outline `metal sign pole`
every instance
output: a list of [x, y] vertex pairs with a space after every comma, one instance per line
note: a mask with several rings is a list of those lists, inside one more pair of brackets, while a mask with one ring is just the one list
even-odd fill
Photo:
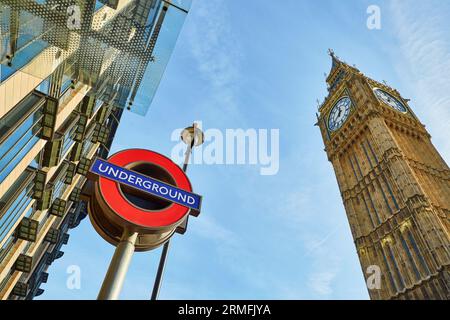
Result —
[[97, 300], [118, 300], [125, 278], [130, 263], [135, 249], [135, 244], [137, 239], [138, 233], [124, 229], [124, 231], [120, 242], [117, 246], [109, 267], [101, 288], [97, 298]]
[[[182, 134], [182, 140], [188, 145], [187, 150], [185, 154], [185, 158], [183, 166], [183, 171], [187, 172], [189, 161], [191, 155], [194, 147], [203, 143], [203, 133], [198, 128], [195, 122], [192, 127], [185, 129], [186, 135]], [[164, 244], [163, 248], [155, 280], [153, 289], [152, 291], [151, 300], [157, 300], [162, 282], [162, 278], [164, 271], [167, 259], [168, 252], [170, 245], [170, 239]]]
[[157, 300], [158, 298], [159, 293], [161, 285], [163, 273], [164, 273], [165, 266], [170, 245], [170, 240], [166, 241], [163, 247], [159, 264], [156, 277], [155, 279], [154, 286], [152, 291], [151, 300]]

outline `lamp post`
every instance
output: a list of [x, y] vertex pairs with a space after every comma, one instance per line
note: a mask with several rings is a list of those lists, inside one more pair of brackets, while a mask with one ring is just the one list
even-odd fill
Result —
[[[194, 147], [202, 145], [204, 142], [204, 135], [203, 133], [196, 123], [194, 123], [193, 126], [187, 128], [182, 131], [181, 136], [181, 140], [187, 145], [187, 149], [185, 155], [185, 159], [183, 165], [183, 171], [187, 172], [189, 161], [191, 155]], [[151, 296], [151, 300], [157, 300], [162, 282], [162, 278], [164, 271], [167, 259], [169, 249], [170, 245], [170, 239], [165, 242], [163, 247], [157, 272]], [[188, 219], [188, 215], [187, 217], [184, 219]]]

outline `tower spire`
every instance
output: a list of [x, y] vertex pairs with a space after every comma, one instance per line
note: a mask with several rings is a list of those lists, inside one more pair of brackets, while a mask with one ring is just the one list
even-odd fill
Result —
[[336, 55], [334, 50], [330, 48], [329, 50], [328, 48], [328, 53], [330, 56], [331, 57], [332, 57], [333, 62], [341, 62], [338, 56]]
[[336, 68], [337, 68], [341, 61], [339, 59], [336, 55], [333, 49], [329, 48], [331, 49], [328, 49], [328, 53], [332, 59], [332, 68], [330, 74]]

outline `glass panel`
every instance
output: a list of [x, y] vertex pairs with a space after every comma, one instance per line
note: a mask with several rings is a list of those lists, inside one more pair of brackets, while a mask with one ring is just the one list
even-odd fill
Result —
[[68, 166], [68, 162], [63, 162], [58, 170], [58, 171], [55, 176], [58, 176], [57, 180], [52, 183], [54, 184], [53, 191], [51, 201], [52, 202], [57, 198], [61, 198], [65, 191], [67, 186], [64, 182]]
[[386, 247], [390, 260], [394, 268], [396, 275], [396, 281], [398, 282], [400, 290], [403, 290], [405, 287], [405, 285], [403, 281], [402, 275], [399, 269], [399, 267], [395, 258], [395, 256], [393, 252], [391, 246], [390, 248], [389, 243]]
[[36, 90], [45, 94], [48, 95], [50, 94], [50, 86], [51, 82], [50, 81], [50, 77], [46, 78], [48, 79], [43, 80], [40, 84], [35, 90]]
[[75, 63], [74, 59], [69, 59], [69, 60], [66, 64], [64, 73], [62, 77], [62, 82], [60, 92], [58, 96], [55, 98], [59, 98], [66, 95], [73, 82], [77, 77], [76, 75], [76, 71], [74, 67]]
[[[4, 140], [6, 134], [13, 128], [18, 125], [22, 119], [26, 114], [28, 112], [33, 108], [33, 106], [37, 104], [41, 98], [39, 95], [31, 94], [23, 100], [10, 112], [4, 117], [0, 119], [0, 141]], [[10, 139], [14, 133], [7, 139]], [[15, 131], [20, 130], [16, 129]]]
[[423, 256], [420, 251], [418, 246], [411, 232], [408, 230], [407, 232], [408, 238], [413, 247], [413, 249], [416, 255], [420, 262], [423, 269], [426, 273], [426, 276], [430, 275], [431, 273], [426, 262], [425, 261]]
[[[15, 71], [21, 69], [46, 48], [50, 45], [44, 40], [40, 38], [40, 34], [36, 31], [44, 29], [43, 20], [36, 16], [32, 15], [25, 11], [21, 11], [15, 19], [9, 7], [4, 8], [0, 6], [0, 9], [4, 9], [4, 11], [0, 16], [2, 28], [6, 24], [11, 24], [17, 19], [19, 28], [13, 37], [11, 31], [8, 27], [5, 33], [3, 33], [1, 38], [0, 57], [1, 61], [6, 65], [1, 67], [1, 73], [0, 82], [7, 80]], [[10, 41], [12, 37], [15, 41]]]
[[136, 93], [132, 92], [130, 94], [129, 102], [132, 102], [131, 110], [139, 114], [144, 115], [146, 114], [155, 95], [165, 70], [175, 46], [180, 30], [182, 27], [186, 14], [182, 11], [170, 6], [165, 18], [165, 22], [163, 25], [154, 50], [152, 54], [155, 58], [155, 59], [148, 68], [147, 66], [142, 78], [137, 80], [143, 84]]
[[99, 108], [103, 105], [103, 101], [102, 101], [99, 99], [97, 99], [95, 103], [94, 108], [92, 114], [95, 114]]
[[41, 168], [41, 164], [40, 163], [41, 159], [41, 155], [43, 152], [42, 150], [33, 160], [30, 164], [29, 167], [30, 167], [36, 170]]
[[[0, 139], [4, 141], [0, 143], [0, 184], [5, 179], [22, 159], [33, 147], [40, 139], [39, 139], [38, 135], [41, 129], [42, 110], [42, 106], [27, 116], [26, 113], [30, 111], [41, 98], [41, 97], [34, 95], [30, 95], [16, 108], [2, 119], [0, 123], [0, 132], [4, 133]], [[11, 128], [18, 124], [18, 126], [11, 132]], [[21, 119], [26, 116], [23, 120]]]
[[176, 6], [186, 11], [190, 11], [189, 10], [192, 4], [192, 0], [172, 0], [171, 3]]
[[[14, 243], [14, 240], [15, 238], [12, 234], [4, 243], [0, 248], [0, 261], [1, 263], [10, 250]], [[2, 290], [4, 285], [4, 283], [3, 281], [0, 285], [0, 290]], [[8, 280], [8, 277], [6, 277], [4, 278]]]
[[0, 171], [0, 183], [11, 173], [16, 166], [28, 153], [36, 144], [40, 139], [40, 138], [36, 136], [39, 133], [40, 129], [35, 133], [37, 134], [32, 134], [32, 129], [27, 133], [21, 141], [21, 145], [23, 142], [23, 146], [20, 147], [20, 149], [15, 149], [8, 155], [8, 159], [11, 158]]
[[87, 133], [83, 143], [81, 154], [82, 157], [83, 155], [85, 158], [94, 144], [92, 141], [92, 138], [94, 134], [95, 130], [95, 122], [91, 122], [87, 130]]
[[61, 179], [59, 179], [56, 183], [55, 187], [54, 188], [53, 194], [52, 201], [57, 198], [60, 198], [64, 192], [65, 186], [64, 181]]
[[406, 254], [410, 264], [412, 266], [416, 280], [419, 281], [421, 278], [420, 274], [418, 270], [412, 255], [406, 242], [403, 236], [403, 235], [400, 234], [400, 236], [403, 248]]
[[[15, 183], [2, 198], [0, 202], [8, 203], [13, 196], [16, 199], [7, 207], [2, 208], [0, 212], [0, 242], [4, 240], [5, 236], [9, 233], [16, 222], [23, 216], [22, 213], [32, 200], [34, 182], [32, 181], [22, 189], [18, 195], [15, 194], [24, 182], [26, 179], [30, 177], [31, 171], [26, 171], [21, 175]], [[25, 213], [27, 217], [31, 214], [32, 208]]]
[[[2, 78], [10, 77], [13, 70], [19, 70], [45, 80], [65, 60], [69, 58], [75, 61], [73, 72], [78, 81], [91, 87], [89, 94], [107, 103], [122, 108], [130, 106], [132, 111], [142, 115], [146, 114], [160, 82], [191, 4], [191, 0], [175, 0], [171, 1], [153, 0], [120, 0], [130, 4], [114, 9], [113, 1], [75, 0], [68, 2], [63, 0], [47, 2], [43, 1], [26, 1], [0, 0], [0, 8], [3, 12], [0, 16], [0, 21], [2, 50], [0, 60], [3, 66], [0, 70]], [[64, 81], [63, 89], [69, 86], [68, 78], [73, 76], [67, 73]]]
[[97, 11], [103, 7], [104, 5], [103, 3], [97, 0], [95, 4], [95, 11]]
[[75, 142], [74, 137], [75, 139], [77, 129], [77, 125], [76, 122], [64, 135], [62, 154], [63, 158], [64, 157]]
[[63, 76], [63, 80], [61, 88], [61, 94], [65, 94], [63, 93], [70, 87], [72, 83], [72, 79], [67, 75], [66, 74]]
[[4, 65], [0, 65], [0, 83], [9, 78], [15, 71], [16, 70], [12, 68]]
[[394, 281], [391, 269], [386, 257], [385, 253], [384, 252], [382, 248], [381, 251], [381, 252], [383, 256], [384, 266], [385, 264], [385, 268], [387, 271], [387, 275], [388, 273], [390, 283], [392, 290], [391, 292], [396, 293], [397, 289]]
[[94, 143], [89, 140], [87, 142], [86, 140], [83, 144], [81, 156], [82, 156], [86, 157], [89, 152], [94, 144]]

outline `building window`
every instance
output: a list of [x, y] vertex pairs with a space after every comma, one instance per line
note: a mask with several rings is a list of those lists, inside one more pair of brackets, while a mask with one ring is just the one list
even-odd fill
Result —
[[50, 76], [44, 80], [40, 83], [38, 87], [36, 87], [36, 90], [43, 93], [47, 95], [50, 95], [51, 81], [50, 82], [51, 76]]
[[379, 164], [378, 158], [377, 157], [372, 146], [369, 141], [370, 140], [366, 140], [367, 144], [372, 155], [377, 165]]
[[367, 149], [364, 144], [364, 143], [365, 142], [361, 143], [361, 147], [362, 147], [367, 159], [369, 164], [372, 170], [374, 167], [372, 161], [370, 158], [369, 153], [368, 155]]
[[27, 169], [17, 180], [14, 184], [5, 194], [0, 200], [0, 243], [2, 243], [11, 232], [14, 226], [22, 216], [29, 217], [33, 211], [33, 208], [29, 206], [32, 200], [34, 183], [34, 170]]
[[381, 182], [379, 181], [381, 180], [377, 180], [378, 188], [379, 186], [385, 204], [391, 214], [391, 215], [395, 213], [394, 212], [390, 205], [386, 194], [384, 190]]
[[400, 208], [396, 199], [393, 193], [392, 189], [387, 180], [383, 172], [381, 175], [386, 186], [390, 195], [392, 202], [393, 202], [396, 209], [397, 210], [401, 209]]
[[362, 180], [364, 177], [364, 175], [362, 171], [361, 167], [355, 154], [354, 153], [353, 157], [356, 164], [361, 177]]
[[391, 247], [389, 243], [386, 243], [385, 247], [387, 251], [389, 260], [394, 268], [394, 269], [399, 290], [402, 291], [405, 287], [405, 285], [398, 266], [395, 256]]
[[92, 114], [95, 114], [99, 109], [99, 108], [103, 106], [103, 101], [99, 99], [96, 99], [96, 101], [94, 105], [94, 108]]
[[412, 266], [415, 276], [415, 277], [418, 282], [421, 278], [420, 274], [416, 266], [415, 262], [407, 244], [402, 234], [400, 234], [400, 236], [403, 248], [406, 253], [407, 256], [410, 264]]
[[42, 168], [41, 162], [42, 154], [43, 156], [43, 151], [40, 151], [37, 156], [33, 159], [29, 166], [36, 170], [38, 170]]
[[0, 121], [0, 184], [4, 180], [35, 145], [40, 140], [39, 136], [41, 129], [41, 124], [43, 104], [43, 100], [41, 96], [35, 94], [31, 94], [23, 100]]
[[57, 198], [63, 197], [61, 196], [63, 195], [65, 188], [65, 184], [63, 180], [61, 179], [57, 181], [54, 187], [53, 195], [52, 200], [54, 200]]
[[[48, 47], [48, 43], [40, 39], [31, 39], [31, 35], [21, 34], [18, 38], [18, 45], [23, 47], [14, 53], [14, 55], [11, 60], [11, 67], [2, 65], [0, 71], [0, 83], [5, 81], [18, 70], [19, 70], [28, 64], [34, 58], [46, 48]], [[1, 47], [2, 48], [9, 48], [9, 39], [6, 44], [4, 41]], [[1, 54], [2, 58], [5, 54], [4, 49], [1, 49]]]
[[95, 143], [92, 142], [94, 135], [97, 131], [96, 130], [96, 126], [95, 122], [91, 122], [87, 130], [86, 136], [83, 143], [81, 154], [81, 156], [87, 157], [88, 154], [92, 147]]
[[61, 96], [65, 94], [65, 93], [71, 86], [73, 82], [73, 81], [71, 77], [65, 74], [64, 73], [62, 81], [61, 90], [60, 92]]
[[101, 8], [105, 6], [103, 3], [97, 0], [96, 0], [95, 7], [95, 11], [97, 11], [101, 9]]
[[407, 233], [408, 239], [414, 251], [417, 258], [418, 258], [423, 270], [424, 270], [427, 276], [431, 274], [431, 273], [426, 262], [425, 261], [423, 256], [420, 251], [416, 242], [410, 230], [408, 230]]
[[383, 259], [387, 273], [389, 277], [389, 281], [392, 289], [393, 289], [394, 295], [398, 289], [397, 288], [394, 281], [390, 267], [383, 249], [381, 247], [381, 251], [383, 255]]
[[[4, 7], [2, 11], [0, 18], [3, 21], [10, 21], [15, 14], [18, 21], [19, 29], [15, 41], [15, 48], [12, 48], [11, 36], [7, 37], [2, 37], [2, 42], [0, 48], [0, 57], [2, 60], [6, 58], [10, 61], [12, 72], [4, 76], [2, 72], [1, 81], [6, 80], [15, 70], [19, 70], [30, 62], [34, 58], [46, 48], [49, 46], [47, 42], [41, 39], [44, 28], [43, 20], [37, 18], [32, 14], [26, 11], [15, 12], [9, 7]], [[14, 52], [9, 52], [10, 47]], [[8, 59], [7, 55], [11, 57]]]
[[[372, 227], [375, 228], [375, 224], [371, 215], [369, 208], [367, 204], [367, 202], [364, 196], [364, 194], [361, 195], [361, 196], [363, 200], [367, 214], [369, 217]], [[359, 199], [358, 200], [359, 202]]]
[[61, 81], [60, 91], [58, 96], [60, 105], [62, 105], [71, 98], [71, 93], [76, 89], [76, 85], [77, 79], [75, 64], [76, 64], [76, 59], [71, 59], [67, 61], [66, 60], [64, 68], [64, 72], [62, 76]]
[[370, 196], [370, 192], [367, 192], [368, 197], [370, 201], [371, 206], [374, 212], [377, 219], [378, 224], [380, 225], [382, 222], [377, 210], [373, 201], [372, 197]]
[[54, 200], [58, 198], [62, 198], [63, 195], [68, 186], [65, 182], [65, 178], [68, 166], [68, 162], [63, 162], [55, 175], [56, 177], [54, 181], [52, 181], [53, 185], [53, 191], [51, 199], [52, 204]]
[[354, 165], [351, 159], [351, 157], [349, 157], [349, 162], [351, 166], [352, 170], [353, 171], [356, 183], [357, 183], [359, 179], [358, 178]]
[[77, 122], [79, 118], [78, 114], [72, 113], [70, 116], [62, 126], [62, 128], [57, 131], [62, 133], [63, 137], [63, 144], [62, 149], [61, 156], [64, 157], [73, 145], [75, 142], [76, 135], [78, 127]]

